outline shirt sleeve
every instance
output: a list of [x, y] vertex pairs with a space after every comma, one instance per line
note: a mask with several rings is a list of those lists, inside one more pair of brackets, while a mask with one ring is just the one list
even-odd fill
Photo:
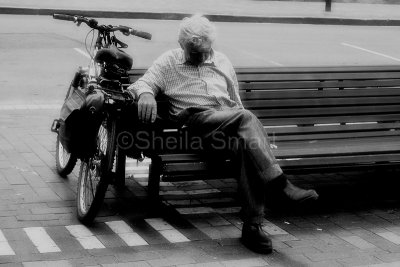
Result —
[[165, 86], [164, 70], [167, 63], [166, 54], [160, 56], [145, 73], [142, 77], [128, 87], [128, 90], [138, 99], [141, 94], [146, 93], [150, 93], [156, 96], [158, 92], [164, 90]]
[[228, 86], [228, 92], [231, 99], [236, 102], [239, 107], [243, 109], [243, 105], [240, 98], [239, 91], [239, 86], [237, 78], [236, 73], [232, 64], [229, 59], [225, 56], [226, 63], [228, 66], [230, 78], [232, 82], [232, 86]]

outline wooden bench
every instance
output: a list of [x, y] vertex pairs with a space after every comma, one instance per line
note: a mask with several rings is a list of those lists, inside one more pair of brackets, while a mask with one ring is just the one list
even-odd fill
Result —
[[[350, 66], [346, 67], [311, 67], [275, 68], [236, 68], [243, 105], [260, 119], [269, 135], [271, 143], [275, 145], [274, 154], [285, 171], [333, 168], [398, 165], [400, 161], [400, 66]], [[181, 152], [171, 150], [149, 155], [152, 161], [149, 173], [149, 197], [154, 200], [158, 199], [160, 178], [164, 181], [232, 177], [229, 159], [217, 162], [204, 155], [187, 151]], [[137, 80], [146, 70], [132, 70], [129, 74], [131, 82]], [[172, 134], [182, 134], [182, 129], [165, 129], [165, 136]]]

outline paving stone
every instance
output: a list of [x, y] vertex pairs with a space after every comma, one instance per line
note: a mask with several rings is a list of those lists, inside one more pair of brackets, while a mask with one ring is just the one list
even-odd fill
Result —
[[34, 214], [62, 214], [75, 212], [75, 208], [71, 207], [49, 208], [51, 207], [41, 207], [39, 208], [35, 208], [31, 209], [31, 213]]
[[1, 159], [3, 160], [0, 160], [0, 169], [9, 169], [11, 165], [12, 165], [10, 161], [5, 159]]
[[10, 185], [23, 185], [27, 184], [27, 182], [17, 169], [1, 169], [0, 171], [3, 175]]
[[344, 240], [357, 247], [360, 249], [372, 249], [377, 247], [373, 244], [366, 241], [358, 236], [349, 236], [347, 237], [342, 237]]
[[346, 266], [359, 266], [364, 265], [362, 266], [369, 265], [381, 263], [383, 262], [377, 258], [366, 253], [354, 252], [356, 253], [352, 253], [352, 256], [348, 258], [337, 259], [338, 262]]
[[187, 264], [182, 265], [178, 265], [178, 267], [221, 267], [225, 266], [218, 262], [202, 262], [204, 263]]
[[400, 261], [397, 262], [387, 263], [374, 264], [370, 265], [367, 266], [374, 267], [396, 267], [400, 266]]
[[227, 261], [223, 261], [220, 263], [224, 266], [234, 267], [251, 266], [264, 266], [268, 265], [267, 261], [266, 261], [262, 258], [247, 258], [249, 259], [231, 260]]
[[148, 260], [148, 263], [152, 266], [156, 267], [163, 266], [174, 266], [178, 265], [195, 263], [195, 261], [193, 258], [185, 256], [178, 256], [176, 257], [167, 257], [160, 259], [158, 259]]
[[400, 246], [398, 246], [387, 240], [378, 235], [366, 230], [362, 229], [358, 230], [354, 230], [353, 232], [365, 240], [369, 242], [374, 244], [377, 248], [391, 252], [400, 252]]
[[291, 266], [295, 267], [299, 266], [304, 267], [312, 266], [313, 262], [302, 254], [286, 254], [280, 251], [276, 252], [275, 250], [272, 254], [261, 257], [272, 266], [287, 267]]
[[155, 251], [135, 251], [134, 249], [130, 248], [123, 249], [121, 248], [116, 248], [110, 250], [115, 257], [117, 258], [118, 262], [124, 263], [125, 262], [131, 262], [144, 261], [149, 262], [150, 260], [161, 259], [163, 259], [162, 258], [161, 254]]
[[[299, 240], [298, 238], [290, 234], [286, 234], [282, 235], [274, 235], [269, 237], [274, 241], [282, 241], [280, 242], [290, 241]], [[289, 246], [286, 244], [285, 242], [285, 246]]]
[[48, 201], [46, 202], [47, 206], [51, 208], [66, 207], [75, 207], [76, 203], [75, 204], [75, 200], [70, 200], [72, 201]]
[[208, 216], [204, 219], [212, 226], [222, 226], [231, 225], [231, 223], [219, 215], [217, 214], [213, 214], [215, 215]]
[[309, 267], [343, 267], [343, 264], [342, 264], [335, 260], [330, 260], [328, 261], [324, 261], [308, 263], [306, 266]]
[[138, 261], [134, 262], [120, 263], [106, 264], [102, 264], [103, 267], [151, 267], [151, 265], [145, 261]]
[[[46, 166], [34, 166], [33, 168], [36, 173], [46, 182], [59, 182], [61, 178], [53, 171], [48, 167]], [[52, 160], [53, 161], [54, 161], [53, 157]], [[49, 201], [51, 201], [50, 199]]]
[[24, 153], [20, 153], [21, 155], [27, 162], [29, 164], [32, 166], [46, 166], [44, 162], [38, 157], [37, 157], [35, 153], [29, 152], [30, 153], [26, 152]]
[[72, 263], [66, 260], [62, 260], [60, 261], [42, 261], [28, 262], [24, 262], [23, 265], [25, 267], [51, 267], [55, 266], [60, 267], [71, 267], [73, 266]]
[[76, 196], [76, 194], [71, 190], [67, 187], [66, 187], [64, 183], [48, 183], [48, 185], [53, 191], [56, 194], [62, 199], [60, 200], [75, 200]]
[[21, 263], [2, 263], [1, 259], [0, 261], [2, 267], [23, 267], [23, 264]]
[[33, 171], [28, 171], [30, 172], [21, 172], [21, 174], [31, 187], [48, 187], [48, 186], [41, 178], [38, 174]]
[[51, 188], [50, 188], [41, 187], [37, 188], [32, 189], [35, 191], [42, 201], [53, 201], [62, 200], [62, 198], [55, 193]]
[[400, 236], [394, 233], [390, 232], [378, 232], [377, 235], [378, 235], [393, 243], [397, 245], [400, 245]]
[[312, 261], [317, 261], [315, 262], [321, 261], [332, 260], [336, 260], [346, 258], [350, 258], [353, 256], [351, 252], [327, 252], [321, 253], [323, 252], [312, 253], [308, 252], [304, 252], [303, 254]]
[[54, 220], [58, 220], [58, 216], [53, 214], [34, 214], [30, 215], [20, 215], [16, 216], [17, 220], [20, 221], [39, 221]]
[[99, 265], [110, 264], [116, 264], [117, 262], [117, 258], [113, 255], [104, 255], [106, 256], [101, 255], [99, 256], [95, 256], [95, 260]]
[[12, 228], [16, 228], [20, 227], [20, 225], [16, 217], [15, 216], [12, 216], [8, 217], [1, 217], [0, 220], [0, 229], [5, 230], [3, 229]]

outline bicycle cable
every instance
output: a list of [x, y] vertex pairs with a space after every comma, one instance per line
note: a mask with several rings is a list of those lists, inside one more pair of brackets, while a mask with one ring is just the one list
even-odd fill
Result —
[[[88, 54], [93, 61], [94, 57], [94, 56], [92, 52], [91, 53], [91, 49], [93, 45], [94, 35], [94, 29], [91, 29], [87, 34], [85, 38], [85, 48]], [[88, 49], [87, 40], [90, 33], [92, 33], [92, 39], [90, 45], [90, 46]]]

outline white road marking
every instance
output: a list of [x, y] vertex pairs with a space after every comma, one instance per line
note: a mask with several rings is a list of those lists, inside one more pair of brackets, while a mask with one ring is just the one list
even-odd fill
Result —
[[82, 246], [83, 248], [88, 249], [101, 249], [106, 247], [93, 235], [89, 229], [82, 225], [68, 225], [70, 226], [65, 226], [70, 233], [75, 237]]
[[400, 59], [395, 57], [390, 56], [385, 54], [374, 51], [364, 48], [354, 45], [346, 43], [342, 42], [344, 43], [341, 43], [342, 45], [350, 47], [357, 49], [373, 54], [380, 56], [397, 61], [400, 61]]
[[135, 246], [148, 245], [148, 244], [144, 239], [131, 229], [131, 227], [123, 221], [112, 221], [110, 222], [106, 222], [106, 223], [110, 228], [111, 230], [121, 237], [121, 239], [125, 241], [125, 243], [129, 246]]
[[377, 233], [377, 235], [378, 235], [393, 243], [397, 245], [400, 245], [400, 236], [394, 233], [390, 232], [384, 232], [380, 233]]
[[15, 253], [9, 244], [2, 231], [0, 229], [0, 256], [15, 255]]
[[75, 48], [73, 49], [82, 55], [88, 58], [89, 59], [91, 59], [91, 56], [89, 54], [82, 50], [78, 48]]
[[190, 241], [190, 240], [168, 223], [164, 220], [161, 218], [154, 218], [150, 219], [145, 219], [146, 222], [156, 230], [165, 238], [171, 243], [186, 242]]
[[24, 230], [30, 239], [36, 247], [40, 253], [58, 252], [62, 252], [61, 251], [60, 249], [47, 233], [43, 227], [31, 227], [27, 228], [24, 228]]

